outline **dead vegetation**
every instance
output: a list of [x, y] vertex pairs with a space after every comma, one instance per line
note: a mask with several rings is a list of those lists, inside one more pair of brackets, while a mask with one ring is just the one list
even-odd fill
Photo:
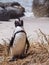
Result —
[[8, 46], [6, 44], [2, 45], [0, 45], [0, 65], [49, 65], [49, 35], [44, 34], [39, 28], [39, 33], [37, 30], [36, 32], [38, 36], [38, 41], [37, 42], [35, 41], [36, 42], [31, 41], [33, 42], [29, 44], [31, 44], [30, 47], [30, 48], [27, 54], [28, 54], [26, 58], [21, 59], [17, 59], [17, 61], [9, 62], [7, 61], [11, 58], [10, 57], [7, 52]]

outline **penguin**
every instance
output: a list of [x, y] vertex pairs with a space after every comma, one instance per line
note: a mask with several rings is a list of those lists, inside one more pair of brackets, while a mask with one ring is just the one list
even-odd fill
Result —
[[[19, 20], [21, 19], [17, 20], [16, 20], [14, 24], [15, 24], [15, 30], [13, 35], [10, 41], [9, 48], [9, 49], [11, 53], [12, 59], [9, 61], [13, 61], [17, 59], [18, 58], [24, 58], [25, 57], [24, 53], [25, 51], [25, 47], [26, 49], [26, 54], [28, 51], [30, 46], [29, 42], [27, 38], [27, 35], [23, 27], [23, 20]], [[26, 47], [26, 46], [27, 46], [28, 47]]]

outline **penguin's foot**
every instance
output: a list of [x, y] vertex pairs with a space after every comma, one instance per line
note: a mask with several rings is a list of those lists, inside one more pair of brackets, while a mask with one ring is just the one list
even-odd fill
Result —
[[8, 61], [11, 62], [18, 60], [17, 59], [15, 56], [13, 57]]
[[20, 59], [24, 59], [26, 56], [27, 55], [22, 55], [24, 54], [20, 55]]

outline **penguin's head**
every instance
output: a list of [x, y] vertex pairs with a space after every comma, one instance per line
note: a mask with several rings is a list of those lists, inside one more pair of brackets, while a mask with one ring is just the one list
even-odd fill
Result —
[[14, 22], [16, 28], [18, 26], [23, 27], [23, 20], [15, 20], [15, 24]]

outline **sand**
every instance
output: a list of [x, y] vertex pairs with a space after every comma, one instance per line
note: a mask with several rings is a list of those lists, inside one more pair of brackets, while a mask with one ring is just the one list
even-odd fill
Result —
[[[46, 40], [47, 44], [44, 44], [45, 42], [43, 42], [43, 44], [42, 44], [42, 40], [40, 45], [40, 42], [38, 42], [37, 38], [39, 39], [40, 37], [38, 37], [36, 33], [37, 33], [37, 31], [39, 31], [38, 29], [40, 28], [45, 35], [45, 36], [48, 36], [49, 35], [49, 30], [48, 30], [49, 29], [49, 18], [33, 18], [33, 17], [23, 17], [23, 18], [20, 18], [24, 20], [24, 28], [26, 32], [27, 33], [28, 39], [30, 43], [30, 47], [28, 53], [26, 54], [28, 56], [22, 59], [17, 59], [17, 61], [13, 61], [13, 62], [8, 62], [9, 59], [12, 57], [10, 55], [8, 56], [8, 54], [7, 54], [7, 49], [8, 48], [6, 44], [5, 45], [1, 45], [2, 44], [6, 43], [2, 39], [6, 40], [7, 44], [9, 43], [9, 39], [11, 39], [11, 36], [12, 36], [13, 32], [14, 31], [15, 27], [14, 27], [14, 22], [15, 20], [13, 19], [14, 20], [4, 21], [4, 22], [3, 21], [0, 21], [0, 65], [49, 65], [49, 41], [46, 40], [43, 34], [41, 33], [42, 35], [40, 35], [41, 36], [44, 37], [45, 40]], [[36, 39], [34, 40], [35, 42], [33, 42], [33, 39]], [[32, 39], [31, 42], [30, 42], [30, 39]], [[45, 41], [43, 40], [43, 41]], [[43, 39], [43, 38], [42, 38]], [[41, 39], [40, 40], [41, 40]], [[27, 54], [28, 54], [28, 55]]]

